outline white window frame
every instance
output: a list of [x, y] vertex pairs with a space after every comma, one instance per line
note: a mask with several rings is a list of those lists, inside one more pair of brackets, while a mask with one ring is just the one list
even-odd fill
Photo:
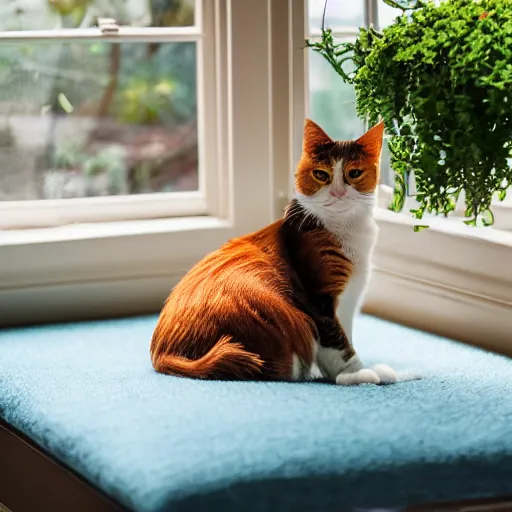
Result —
[[505, 200], [501, 202], [497, 200], [493, 203], [493, 212], [495, 217], [495, 221], [494, 228], [507, 231], [512, 232], [512, 197], [510, 197], [512, 194], [512, 190], [509, 192], [509, 196]]
[[[214, 68], [213, 77], [205, 88], [209, 96], [204, 102], [213, 105], [213, 114], [206, 116], [201, 130], [212, 149], [205, 149], [205, 155], [214, 154], [212, 180], [207, 185], [215, 201], [208, 205], [207, 214], [157, 219], [131, 220], [116, 218], [112, 222], [82, 223], [0, 231], [0, 326], [158, 312], [170, 289], [197, 260], [230, 238], [255, 230], [279, 217], [288, 197], [288, 186], [292, 169], [290, 145], [292, 127], [296, 126], [291, 107], [295, 101], [291, 88], [291, 77], [298, 74], [294, 67], [301, 60], [294, 62], [290, 55], [302, 55], [302, 45], [291, 51], [292, 41], [303, 41], [304, 27], [296, 13], [305, 11], [302, 1], [269, 0], [262, 2], [247, 0], [207, 0], [203, 19], [210, 19], [213, 23], [204, 25], [204, 39], [210, 38], [214, 52], [210, 64]], [[291, 34], [294, 29], [300, 30], [300, 37]], [[120, 203], [111, 205], [113, 214]]]
[[92, 42], [96, 41], [116, 43], [157, 42], [195, 42], [196, 54], [199, 168], [199, 186], [197, 191], [172, 193], [139, 194], [128, 196], [115, 196], [49, 200], [7, 201], [0, 202], [0, 229], [15, 229], [60, 226], [80, 222], [101, 222], [197, 215], [216, 214], [219, 208], [217, 190], [217, 155], [219, 148], [215, 129], [209, 120], [216, 119], [216, 90], [205, 84], [216, 83], [215, 54], [218, 50], [216, 46], [214, 5], [204, 0], [195, 0], [195, 25], [190, 27], [140, 27], [118, 26], [115, 34], [97, 27], [48, 30], [14, 31], [0, 32], [0, 44], [19, 42]]
[[[406, 213], [395, 213], [387, 209], [393, 193], [389, 186], [381, 185], [378, 192], [378, 202], [375, 213], [380, 232], [374, 258], [374, 271], [364, 306], [365, 312], [393, 321], [496, 351], [512, 355], [512, 264], [512, 198], [494, 204], [495, 224], [494, 228], [472, 228], [463, 224], [461, 215], [448, 219], [428, 219], [430, 228], [420, 232], [413, 232], [413, 225], [418, 222]], [[366, 25], [372, 24], [378, 28], [378, 0], [364, 0]], [[353, 38], [358, 34], [352, 28], [333, 31], [335, 38]], [[309, 91], [308, 86], [295, 83], [296, 87]], [[311, 31], [310, 36], [318, 37], [320, 32]], [[307, 83], [308, 74], [307, 61], [304, 76]], [[310, 107], [306, 101], [304, 116]], [[412, 204], [415, 198], [411, 197], [406, 200]]]

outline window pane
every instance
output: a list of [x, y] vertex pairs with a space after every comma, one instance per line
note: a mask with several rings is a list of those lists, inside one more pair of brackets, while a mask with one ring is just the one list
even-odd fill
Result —
[[0, 0], [0, 30], [35, 30], [79, 27], [83, 28], [95, 26], [98, 17], [115, 18], [120, 25], [135, 26], [169, 27], [174, 26], [189, 26], [194, 24], [194, 0]]
[[390, 152], [388, 148], [387, 142], [385, 140], [383, 147], [381, 157], [381, 183], [391, 186], [393, 186], [394, 182], [394, 175], [391, 166], [391, 161], [390, 163], [391, 156]]
[[[388, 6], [383, 0], [379, 0], [378, 5], [378, 25], [380, 29], [384, 28], [392, 23], [396, 17], [402, 14], [401, 10]], [[393, 186], [394, 180], [393, 172], [390, 165], [390, 158], [391, 156], [387, 144], [385, 143], [382, 150], [381, 167], [381, 182], [389, 186]]]
[[402, 13], [401, 9], [394, 8], [386, 4], [383, 0], [379, 0], [378, 7], [378, 25], [381, 29], [391, 24], [397, 16], [401, 15]]
[[[325, 15], [325, 28], [331, 28], [335, 32], [340, 30], [344, 27], [358, 28], [364, 24], [364, 11], [363, 0], [327, 0], [327, 5]], [[322, 22], [325, 0], [309, 0], [309, 25], [310, 31], [320, 30], [322, 26]]]
[[[364, 123], [357, 117], [355, 105], [355, 92], [353, 86], [346, 84], [323, 57], [310, 49], [309, 72], [310, 117], [322, 127], [332, 137], [338, 140], [346, 140], [358, 138], [364, 132]], [[381, 161], [381, 182], [391, 186], [393, 182], [393, 175], [390, 166], [390, 156], [387, 144], [384, 143]]]
[[194, 42], [157, 44], [135, 43], [118, 44], [102, 43], [54, 43], [46, 44], [26, 42], [22, 44], [0, 44], [0, 200], [49, 199], [198, 190], [198, 158], [196, 112], [196, 47]]
[[309, 70], [310, 100], [310, 117], [321, 126], [333, 138], [340, 140], [345, 140], [359, 137], [363, 132], [363, 123], [357, 116], [355, 106], [355, 92], [353, 86], [345, 83], [342, 79], [332, 68], [322, 55], [310, 50]]

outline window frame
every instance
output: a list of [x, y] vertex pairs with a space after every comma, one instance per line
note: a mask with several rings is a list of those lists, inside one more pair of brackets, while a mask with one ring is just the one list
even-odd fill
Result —
[[[0, 32], [0, 45], [16, 42], [95, 42], [123, 44], [128, 43], [154, 42], [179, 43], [194, 42], [196, 46], [198, 169], [199, 186], [197, 191], [183, 192], [157, 193], [47, 200], [0, 201], [0, 229], [18, 229], [56, 226], [79, 222], [84, 223], [200, 215], [215, 215], [219, 210], [217, 162], [220, 149], [215, 128], [210, 121], [217, 116], [217, 106], [216, 54], [218, 41], [215, 37], [215, 9], [213, 4], [204, 0], [195, 0], [195, 25], [187, 27], [143, 27], [117, 26], [116, 32], [104, 31], [101, 27]], [[205, 84], [216, 84], [212, 88]]]
[[[217, 201], [211, 205], [210, 215], [74, 224], [0, 231], [0, 326], [95, 318], [158, 312], [170, 289], [196, 261], [229, 239], [257, 229], [279, 217], [288, 198], [293, 153], [291, 140], [297, 138], [297, 118], [291, 106], [300, 104], [292, 90], [292, 77], [296, 77], [305, 69], [302, 63], [304, 24], [304, 5], [302, 0], [255, 2], [251, 0], [217, 0], [205, 3], [205, 9], [212, 9], [212, 36], [215, 40], [215, 53], [211, 64], [215, 69], [215, 78], [207, 88], [215, 106], [215, 114], [205, 120], [204, 131], [208, 136], [208, 144], [216, 146], [215, 177], [208, 185], [215, 193]], [[247, 45], [247, 40], [259, 43]]]

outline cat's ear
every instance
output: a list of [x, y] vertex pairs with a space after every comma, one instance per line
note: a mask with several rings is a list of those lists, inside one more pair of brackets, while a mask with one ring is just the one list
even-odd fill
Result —
[[304, 124], [303, 141], [303, 151], [310, 155], [316, 152], [318, 146], [334, 142], [332, 140], [325, 132], [322, 128], [310, 119], [306, 119]]
[[356, 141], [356, 142], [362, 146], [366, 154], [373, 158], [379, 159], [381, 152], [383, 142], [384, 130], [385, 129], [383, 120], [370, 129]]

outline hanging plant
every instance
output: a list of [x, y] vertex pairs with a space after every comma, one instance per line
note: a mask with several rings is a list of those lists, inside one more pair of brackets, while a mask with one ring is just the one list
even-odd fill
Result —
[[[385, 3], [402, 11], [392, 24], [380, 32], [372, 28], [361, 28], [355, 42], [336, 42], [330, 29], [323, 28], [320, 41], [308, 40], [307, 45], [325, 57], [343, 81], [355, 85], [357, 113], [372, 124], [383, 118], [389, 136], [388, 142], [395, 179], [394, 195], [390, 208], [397, 212], [403, 210], [409, 176], [414, 173], [419, 208], [410, 211], [419, 220], [426, 212], [447, 215], [454, 210], [460, 194], [464, 192], [466, 223], [472, 225], [490, 225], [494, 222], [491, 208], [492, 198], [504, 199], [512, 181], [512, 0], [455, 0], [436, 2], [429, 0], [404, 1], [384, 0]], [[345, 72], [344, 62], [351, 60], [354, 71]]]

